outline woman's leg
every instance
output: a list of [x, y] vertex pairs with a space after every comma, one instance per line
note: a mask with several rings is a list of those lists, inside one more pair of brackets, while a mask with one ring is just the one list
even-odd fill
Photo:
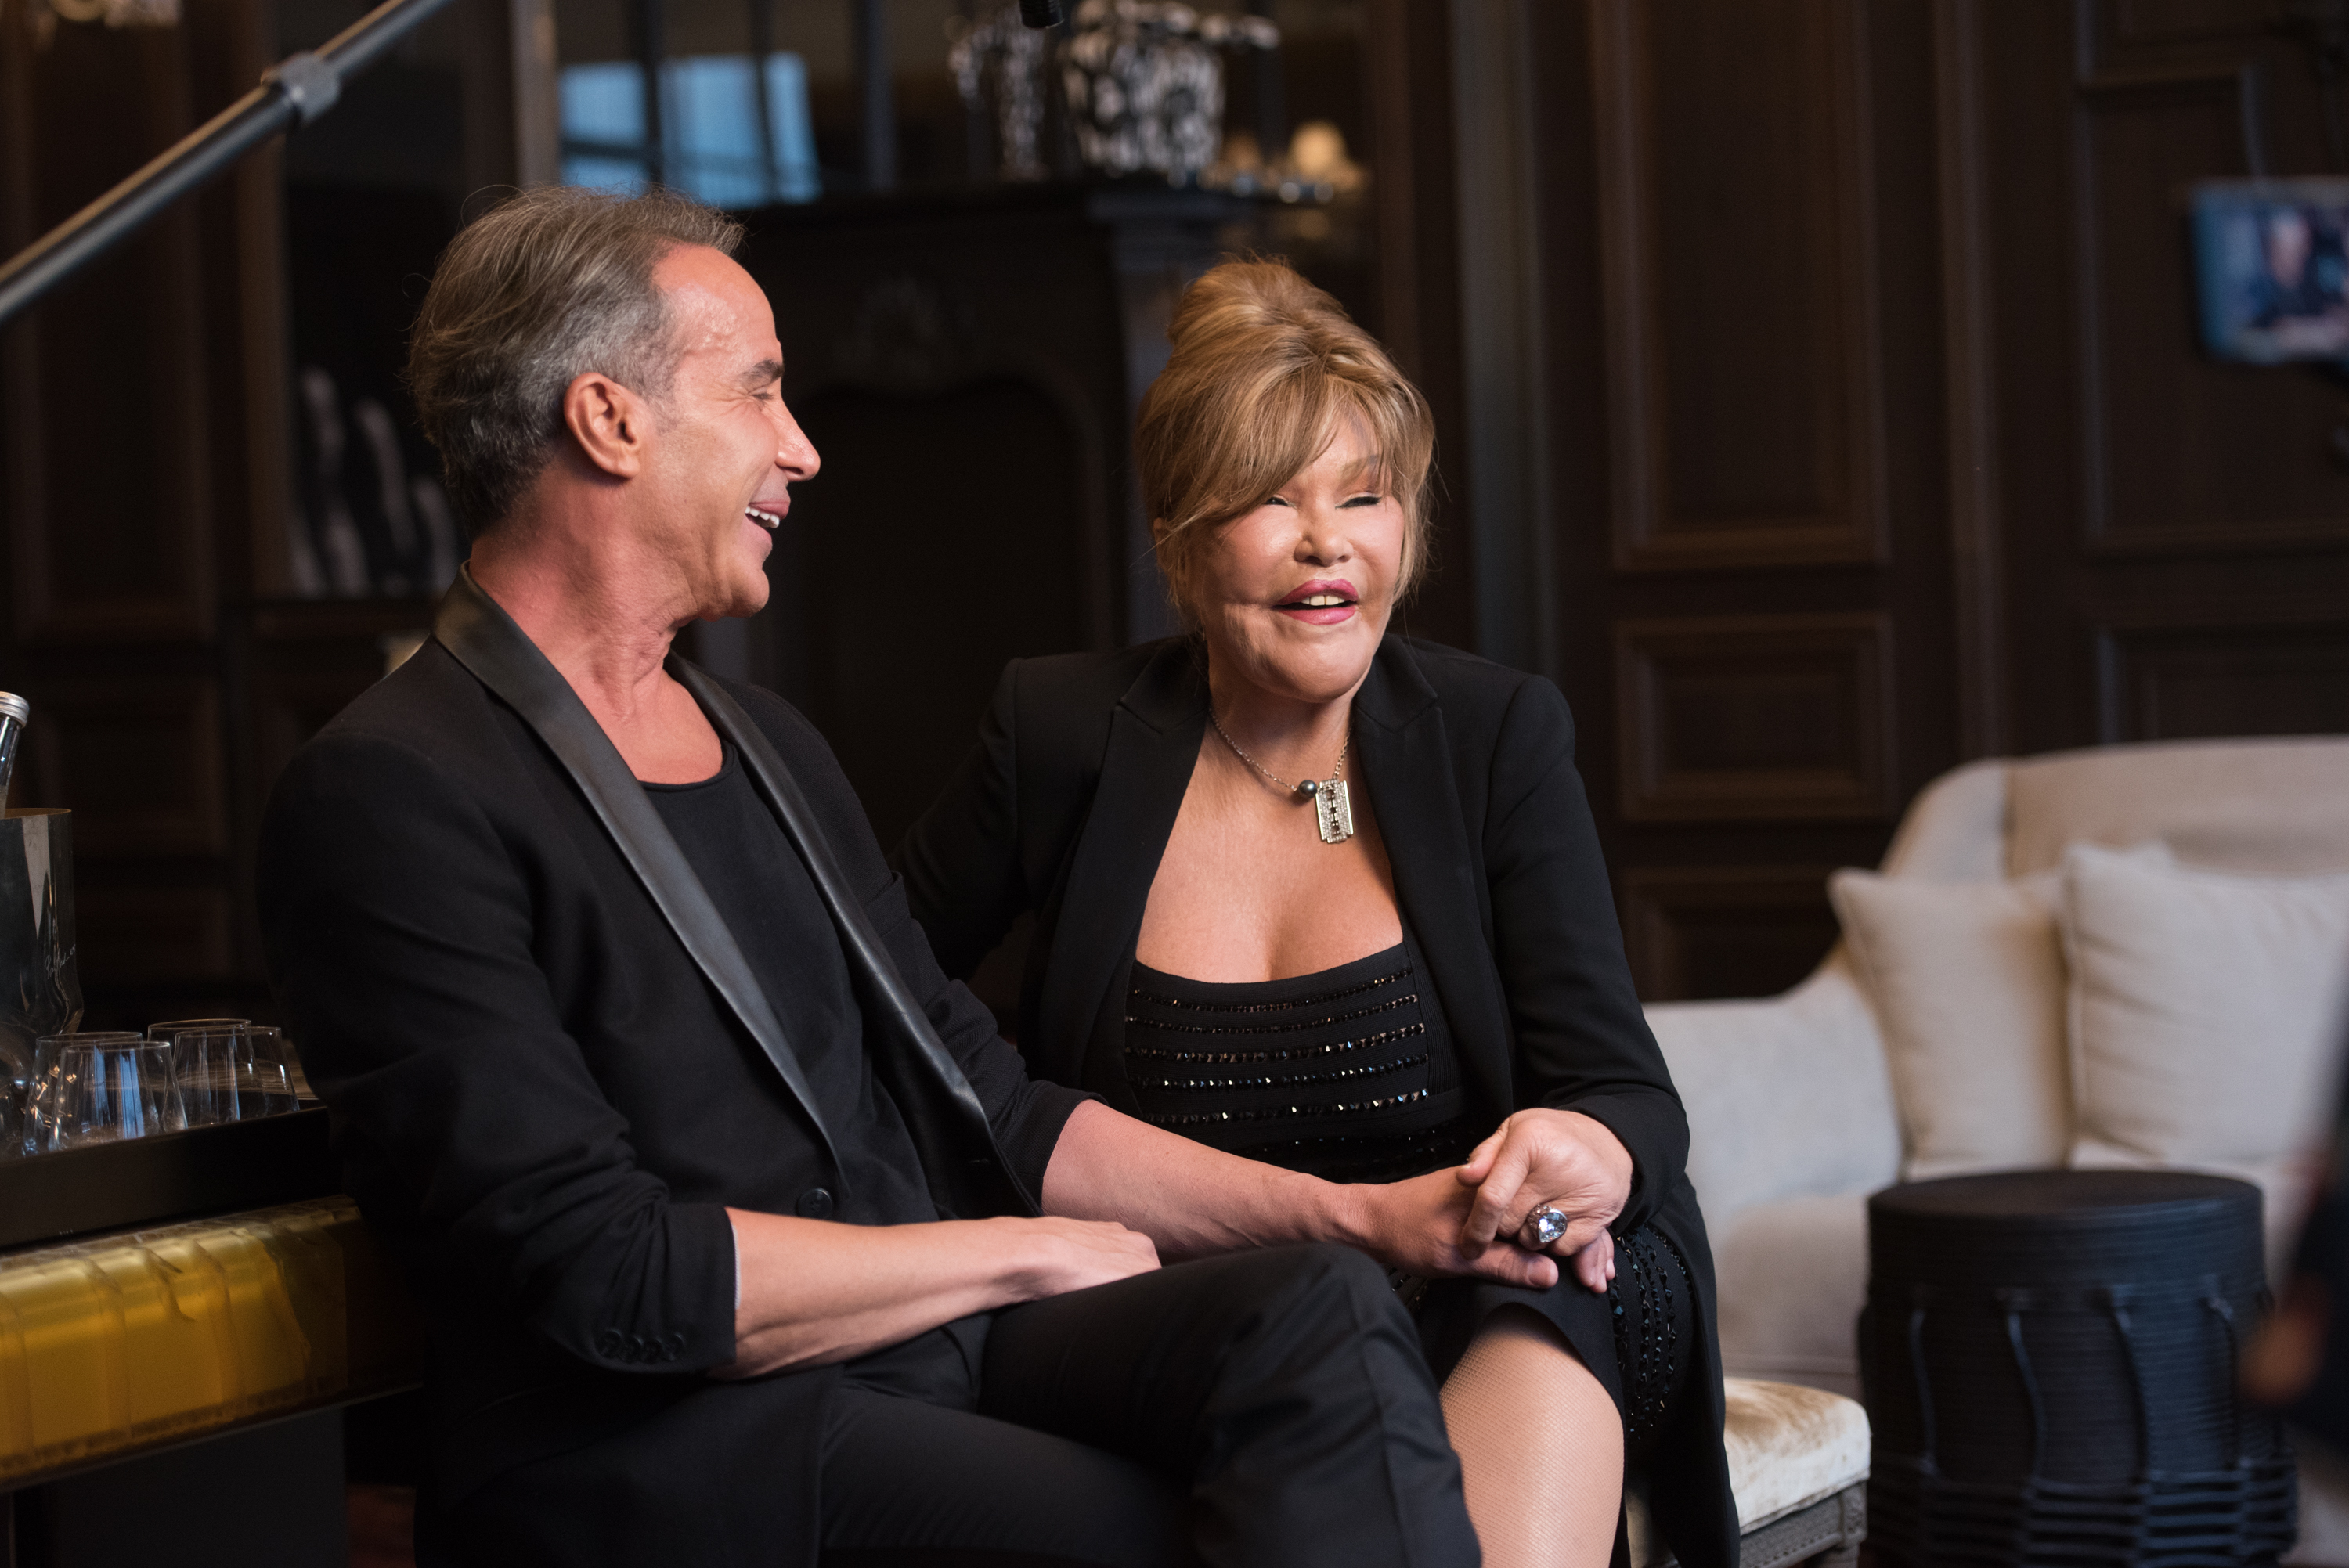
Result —
[[1446, 1425], [1462, 1465], [1467, 1506], [1488, 1568], [1602, 1568], [1610, 1556], [1621, 1506], [1624, 1449], [1621, 1418], [1609, 1393], [1550, 1325], [1529, 1308], [1509, 1305], [1492, 1314], [1441, 1390]]

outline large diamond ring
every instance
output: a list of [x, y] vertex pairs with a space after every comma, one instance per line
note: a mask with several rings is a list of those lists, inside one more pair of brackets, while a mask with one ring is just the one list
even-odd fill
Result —
[[1559, 1240], [1568, 1231], [1569, 1223], [1568, 1216], [1557, 1208], [1546, 1206], [1529, 1214], [1522, 1228], [1522, 1234], [1527, 1238], [1528, 1244], [1537, 1249], [1546, 1248]]

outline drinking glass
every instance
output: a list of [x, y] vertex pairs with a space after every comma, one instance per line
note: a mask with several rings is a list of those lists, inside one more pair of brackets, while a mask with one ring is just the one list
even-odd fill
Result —
[[45, 1087], [44, 1148], [58, 1150], [142, 1137], [168, 1130], [175, 1119], [171, 1047], [127, 1032], [100, 1032], [45, 1037], [39, 1044], [54, 1061], [51, 1078]]
[[[185, 1020], [150, 1026], [150, 1038], [164, 1042], [171, 1056], [177, 1093], [177, 1125], [187, 1128], [212, 1126], [241, 1119], [243, 1096], [252, 1077], [252, 1044], [243, 1020]], [[262, 1114], [258, 1103], [252, 1114]]]
[[241, 1112], [245, 1119], [292, 1111], [300, 1108], [292, 1056], [277, 1027], [248, 1026], [244, 1030], [245, 1048], [239, 1057]]
[[146, 1032], [148, 1039], [155, 1041], [169, 1041], [180, 1030], [199, 1029], [242, 1030], [250, 1025], [248, 1018], [193, 1018], [167, 1021], [150, 1025]]
[[27, 1156], [40, 1154], [48, 1149], [47, 1130], [54, 1121], [57, 1093], [57, 1040], [72, 1037], [46, 1037], [36, 1039], [32, 1070], [24, 1089], [20, 1127], [22, 1152]]
[[24, 1156], [27, 1151], [27, 1113], [35, 1081], [30, 1053], [0, 1036], [0, 1161]]

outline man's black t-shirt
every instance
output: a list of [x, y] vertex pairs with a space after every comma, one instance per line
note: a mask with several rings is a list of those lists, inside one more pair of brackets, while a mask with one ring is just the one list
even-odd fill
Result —
[[[922, 1175], [918, 1154], [896, 1107], [874, 1077], [864, 1038], [864, 1021], [836, 929], [808, 872], [729, 742], [720, 770], [709, 779], [685, 785], [645, 784], [646, 792], [721, 916], [782, 1024], [820, 1113], [837, 1141], [847, 1181], [828, 1218], [866, 1224], [921, 1223], [939, 1217]], [[792, 989], [777, 983], [784, 974], [795, 975]]]

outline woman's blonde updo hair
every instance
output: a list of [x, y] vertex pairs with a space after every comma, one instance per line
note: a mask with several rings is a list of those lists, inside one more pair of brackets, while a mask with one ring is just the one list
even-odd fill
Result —
[[1141, 401], [1135, 438], [1136, 461], [1158, 556], [1176, 611], [1195, 626], [1203, 567], [1221, 525], [1263, 503], [1319, 454], [1341, 415], [1358, 415], [1384, 469], [1381, 483], [1404, 511], [1406, 532], [1397, 603], [1417, 584], [1427, 561], [1427, 479], [1433, 442], [1432, 417], [1423, 397], [1372, 337], [1353, 323], [1338, 302], [1279, 261], [1228, 262], [1204, 273], [1184, 294], [1168, 330], [1173, 356]]

